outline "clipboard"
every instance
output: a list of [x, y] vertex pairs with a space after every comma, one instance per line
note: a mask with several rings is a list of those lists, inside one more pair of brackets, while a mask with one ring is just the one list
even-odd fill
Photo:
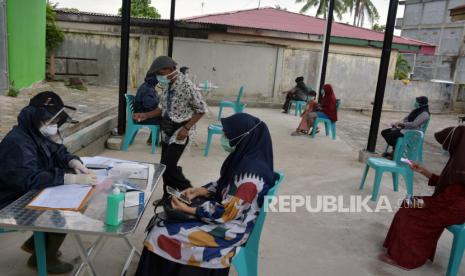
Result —
[[[89, 200], [95, 189], [96, 188], [89, 185], [69, 184], [71, 185], [62, 185], [43, 189], [42, 191], [33, 198], [25, 208], [36, 210], [43, 210], [41, 211], [50, 210], [77, 211], [81, 211]], [[71, 199], [72, 203], [73, 207], [67, 207], [67, 199]]]

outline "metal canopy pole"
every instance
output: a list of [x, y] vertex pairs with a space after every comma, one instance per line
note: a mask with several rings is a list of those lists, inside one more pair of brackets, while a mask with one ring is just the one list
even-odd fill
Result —
[[320, 66], [320, 76], [319, 81], [316, 87], [318, 90], [317, 92], [319, 96], [318, 98], [320, 101], [321, 97], [321, 91], [325, 82], [327, 63], [331, 34], [332, 25], [333, 19], [334, 4], [334, 0], [330, 0], [329, 3], [328, 14], [326, 22], [326, 28], [324, 36], [322, 51], [322, 54]]
[[175, 26], [175, 10], [176, 0], [171, 0], [170, 18], [169, 33], [168, 55], [170, 57], [172, 57], [173, 51], [174, 30]]
[[389, 65], [395, 23], [398, 4], [398, 0], [390, 0], [385, 32], [382, 52], [380, 64], [377, 84], [370, 129], [367, 148], [367, 151], [374, 153], [376, 148], [376, 144], [379, 128], [380, 120], [382, 109], [385, 89]]
[[127, 92], [128, 78], [128, 70], [129, 48], [130, 21], [130, 14], [131, 0], [122, 0], [122, 10], [121, 33], [120, 60], [119, 92], [118, 111], [118, 134], [122, 136], [125, 132], [126, 120], [125, 97], [125, 93]]

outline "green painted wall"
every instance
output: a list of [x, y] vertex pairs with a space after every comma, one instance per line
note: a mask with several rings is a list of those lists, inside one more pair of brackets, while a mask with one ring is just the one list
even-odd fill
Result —
[[9, 77], [10, 81], [14, 81], [15, 88], [22, 88], [27, 87], [34, 83], [45, 79], [46, 55], [46, 48], [45, 44], [46, 30], [46, 0], [7, 0], [7, 21]]

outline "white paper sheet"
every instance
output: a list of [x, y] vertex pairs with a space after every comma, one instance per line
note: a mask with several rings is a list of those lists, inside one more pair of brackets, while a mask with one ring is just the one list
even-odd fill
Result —
[[121, 163], [133, 163], [137, 164], [137, 162], [130, 161], [119, 159], [105, 157], [99, 156], [96, 156], [92, 157], [81, 157], [81, 159], [84, 163], [85, 164], [90, 164], [105, 165], [110, 167], [114, 167], [116, 164]]
[[148, 166], [142, 164], [132, 163], [122, 162], [124, 163], [119, 163], [115, 164], [113, 168], [107, 173], [111, 177], [122, 178], [122, 179], [126, 178], [133, 179], [148, 179]]
[[92, 188], [91, 186], [87, 185], [69, 184], [71, 185], [62, 185], [54, 187], [47, 188], [42, 191], [28, 206], [33, 207], [41, 207], [57, 209], [78, 209], [89, 192]]
[[108, 173], [106, 169], [91, 169], [89, 170], [97, 176], [97, 184], [99, 184], [105, 180], [108, 176]]

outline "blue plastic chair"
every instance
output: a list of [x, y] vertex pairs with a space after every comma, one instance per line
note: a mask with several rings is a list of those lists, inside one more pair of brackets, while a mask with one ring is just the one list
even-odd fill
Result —
[[216, 124], [210, 124], [208, 127], [208, 135], [207, 142], [206, 146], [204, 150], [204, 156], [208, 156], [209, 151], [211, 143], [212, 137], [215, 134], [221, 135], [223, 133], [223, 129], [222, 125]]
[[405, 158], [413, 161], [417, 161], [420, 142], [423, 138], [423, 134], [421, 131], [411, 130], [405, 132], [403, 137], [398, 139], [395, 150], [393, 160], [389, 160], [384, 158], [378, 158], [374, 157], [368, 158], [364, 173], [360, 185], [360, 190], [364, 188], [364, 184], [370, 167], [376, 171], [371, 200], [376, 202], [383, 173], [388, 172], [392, 173], [394, 191], [398, 191], [398, 185], [399, 173], [403, 176], [406, 183], [407, 195], [413, 195], [413, 171], [407, 163], [401, 161], [401, 158]]
[[[254, 227], [246, 243], [242, 246], [237, 249], [238, 251], [236, 255], [233, 259], [232, 263], [235, 267], [237, 271], [239, 276], [258, 276], [258, 262], [259, 246], [261, 234], [266, 216], [267, 214], [264, 209], [266, 203], [265, 201], [262, 207], [261, 207], [259, 215], [257, 219]], [[282, 182], [284, 178], [284, 174], [280, 172], [275, 172], [276, 180], [275, 184], [268, 192], [267, 196], [274, 196], [278, 187]]]
[[237, 96], [236, 101], [233, 102], [229, 101], [222, 100], [219, 104], [219, 109], [218, 118], [218, 122], [221, 118], [223, 108], [228, 107], [232, 108], [235, 113], [238, 113], [243, 112], [244, 109], [246, 105], [240, 102], [242, 97], [244, 93], [244, 86], [241, 86], [239, 90], [239, 92]]
[[465, 224], [458, 225], [453, 225], [446, 227], [454, 236], [450, 255], [449, 260], [446, 276], [456, 276], [459, 270], [465, 247]]
[[133, 119], [134, 105], [134, 95], [125, 94], [126, 102], [127, 121], [126, 132], [124, 137], [123, 148], [122, 146], [123, 151], [128, 151], [128, 147], [132, 144], [137, 133], [140, 128], [146, 127], [151, 130], [152, 138], [152, 146], [151, 153], [155, 155], [156, 147], [159, 138], [160, 126], [158, 125], [153, 125], [141, 124], [135, 123]]
[[[325, 125], [325, 130], [326, 136], [329, 136], [330, 129], [332, 134], [332, 139], [335, 140], [336, 138], [336, 122], [331, 121], [330, 119], [322, 118], [316, 117], [318, 118], [315, 118], [311, 134], [312, 138], [315, 138], [317, 131], [319, 122], [320, 123], [324, 123]], [[338, 99], [336, 101], [336, 109], [338, 112], [340, 105], [341, 101], [342, 100]]]
[[[43, 232], [33, 232], [34, 237], [34, 241], [35, 251], [37, 262], [37, 267], [38, 275], [41, 276], [47, 276], [46, 259], [45, 235]], [[12, 232], [16, 232], [15, 230], [11, 230], [0, 228], [0, 234], [5, 233]]]
[[431, 120], [431, 114], [428, 120], [427, 120], [423, 126], [422, 130], [423, 132], [423, 138], [420, 145], [419, 156], [418, 160], [422, 165], [423, 161], [423, 150], [424, 138], [430, 122]]
[[288, 112], [289, 114], [289, 111], [292, 107], [292, 105], [295, 105], [295, 109], [294, 114], [295, 116], [299, 115], [299, 117], [302, 113], [302, 109], [304, 109], [307, 103], [307, 101], [293, 100], [292, 99], [289, 103], [289, 107]]
[[[422, 128], [423, 136], [423, 138], [421, 142], [420, 147], [418, 161], [419, 163], [423, 164], [423, 150], [424, 138], [426, 134], [426, 132], [428, 128], [432, 116], [430, 115], [429, 119], [425, 122]], [[385, 151], [386, 152], [387, 152], [389, 148], [389, 144], [387, 144]]]

